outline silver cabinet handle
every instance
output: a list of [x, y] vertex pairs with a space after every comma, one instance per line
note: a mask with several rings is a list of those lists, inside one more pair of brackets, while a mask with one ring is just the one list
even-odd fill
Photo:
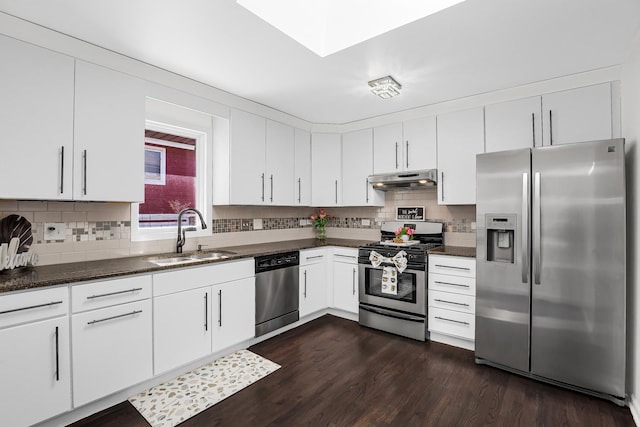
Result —
[[355, 280], [356, 270], [357, 269], [353, 268], [352, 275], [352, 295], [355, 295]]
[[83, 150], [83, 179], [83, 194], [87, 196], [87, 149]]
[[410, 141], [406, 140], [406, 149], [405, 153], [406, 163], [406, 168], [409, 169], [409, 142]]
[[435, 316], [436, 319], [446, 321], [452, 322], [465, 325], [471, 325], [467, 322], [461, 321], [445, 318], [437, 316]]
[[21, 311], [39, 308], [46, 307], [59, 304], [62, 304], [63, 301], [56, 301], [52, 302], [41, 304], [24, 307], [19, 308], [0, 311], [0, 315], [5, 314]]
[[334, 254], [334, 256], [339, 257], [347, 258], [352, 259], [357, 259], [357, 256], [348, 255], [340, 254]]
[[307, 270], [305, 270], [304, 273], [304, 290], [303, 295], [306, 300], [307, 294]]
[[93, 295], [89, 296], [86, 297], [87, 300], [104, 297], [116, 295], [126, 293], [134, 292], [142, 290], [142, 288], [137, 287], [139, 288], [133, 288], [126, 290], [118, 291], [109, 293]]
[[338, 203], [338, 181], [336, 178], [335, 183], [335, 200], [336, 206]]
[[319, 255], [315, 256], [309, 256], [305, 258], [305, 260], [309, 260], [322, 258], [325, 256], [323, 255]]
[[434, 299], [434, 301], [444, 303], [456, 305], [460, 306], [469, 307], [470, 305], [465, 303], [461, 303], [457, 302], [444, 300], [438, 299]]
[[533, 210], [533, 246], [534, 282], [537, 286], [541, 284], [540, 278], [541, 274], [541, 207], [540, 203], [541, 199], [540, 179], [541, 181], [540, 173], [536, 172], [534, 176], [534, 186], [533, 193], [534, 191]]
[[60, 183], [60, 194], [64, 194], [64, 146], [61, 146], [61, 154]]
[[535, 135], [535, 113], [533, 113], [531, 114], [532, 120], [532, 147], [535, 147], [536, 144], [534, 143], [536, 142]]
[[550, 145], [553, 145], [553, 131], [552, 114], [552, 110], [549, 110], [549, 129]]
[[450, 282], [434, 281], [434, 283], [446, 285], [456, 286], [459, 287], [470, 288], [470, 285], [460, 284], [452, 283]]
[[369, 201], [369, 187], [368, 180], [369, 179], [365, 178], [365, 190], [366, 202], [368, 205]]
[[205, 322], [204, 327], [205, 331], [208, 331], [208, 292], [205, 292], [204, 298], [205, 312]]
[[261, 201], [264, 202], [265, 200], [265, 174], [263, 173], [261, 174], [262, 190]]
[[441, 201], [444, 202], [445, 195], [444, 178], [444, 172], [441, 172], [441, 179], [439, 185], [441, 189]]
[[301, 178], [298, 179], [299, 194], [298, 198], [298, 202], [301, 203]]
[[59, 332], [59, 328], [57, 325], [55, 328], [55, 371], [56, 381], [59, 381]]
[[143, 310], [134, 310], [132, 312], [114, 316], [96, 320], [94, 320], [87, 322], [87, 325], [90, 325], [99, 323], [112, 320], [129, 316], [132, 316], [143, 312]]
[[399, 168], [398, 159], [398, 147], [399, 145], [397, 141], [395, 144], [395, 168], [397, 169]]
[[528, 249], [529, 245], [529, 211], [530, 207], [529, 200], [529, 174], [525, 172], [522, 176], [522, 207], [521, 253], [522, 270], [521, 272], [523, 284], [528, 282], [529, 263], [528, 265], [529, 253]]
[[439, 264], [435, 264], [436, 267], [446, 268], [453, 269], [468, 271], [470, 271], [470, 268], [453, 266], [443, 265]]
[[271, 191], [270, 200], [272, 204], [273, 202], [273, 195], [274, 183], [273, 174], [271, 174], [270, 177], [270, 193]]
[[218, 294], [219, 298], [219, 317], [218, 322], [220, 328], [222, 325], [222, 290], [219, 290]]

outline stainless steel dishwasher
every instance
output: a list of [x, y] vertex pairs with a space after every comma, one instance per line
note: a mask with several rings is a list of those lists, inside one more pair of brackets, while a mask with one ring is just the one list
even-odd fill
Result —
[[299, 251], [255, 257], [255, 294], [256, 318], [255, 335], [259, 336], [299, 320]]

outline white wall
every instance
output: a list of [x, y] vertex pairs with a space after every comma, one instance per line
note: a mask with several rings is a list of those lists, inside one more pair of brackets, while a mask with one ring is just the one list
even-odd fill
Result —
[[629, 404], [636, 424], [640, 425], [640, 295], [639, 289], [640, 271], [640, 212], [638, 204], [640, 200], [640, 177], [638, 173], [638, 167], [640, 163], [640, 151], [637, 146], [640, 139], [640, 31], [636, 37], [630, 56], [622, 68], [622, 107], [623, 135], [626, 140], [627, 208], [627, 332], [628, 339], [627, 352], [627, 392], [629, 396]]

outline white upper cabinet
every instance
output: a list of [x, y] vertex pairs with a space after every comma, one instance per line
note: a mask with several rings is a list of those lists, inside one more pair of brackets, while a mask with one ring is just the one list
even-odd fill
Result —
[[437, 117], [438, 123], [438, 204], [444, 205], [461, 204], [475, 204], [476, 180], [476, 155], [484, 152], [484, 109], [480, 107], [441, 115]]
[[3, 136], [0, 147], [0, 198], [21, 199], [31, 199], [68, 200], [72, 198], [74, 70], [73, 58], [0, 35], [0, 110], [0, 126]]
[[412, 170], [435, 169], [437, 165], [436, 116], [432, 116], [403, 121], [403, 170]]
[[77, 60], [75, 82], [74, 157], [74, 185], [73, 192], [75, 200], [106, 201], [125, 201], [140, 202], [144, 201], [144, 140], [145, 118], [145, 84], [143, 80], [103, 67]]
[[405, 121], [401, 123], [395, 123], [374, 128], [374, 173], [390, 173], [402, 171], [432, 169], [436, 167], [436, 117], [424, 117]]
[[266, 127], [266, 176], [265, 180], [267, 184], [266, 192], [269, 197], [265, 197], [265, 204], [292, 206], [294, 203], [294, 129], [290, 126], [269, 120], [267, 120]]
[[542, 95], [543, 130], [544, 129], [543, 145], [555, 145], [613, 138], [612, 115], [612, 88], [610, 82]]
[[363, 130], [342, 134], [342, 206], [365, 206], [369, 205], [384, 206], [384, 193], [373, 189], [366, 179], [373, 173], [373, 136], [372, 129], [365, 129]]
[[485, 106], [485, 126], [486, 152], [495, 152], [499, 151], [533, 147], [542, 145], [541, 96], [536, 96], [512, 101], [489, 105]]
[[311, 133], [300, 129], [294, 129], [294, 135], [295, 145], [294, 150], [295, 154], [294, 167], [294, 206], [311, 206]]
[[230, 204], [253, 205], [263, 204], [266, 198], [265, 165], [266, 130], [266, 119], [256, 115], [237, 110], [232, 110], [230, 122]]
[[340, 192], [341, 188], [341, 135], [329, 133], [314, 133], [312, 136], [312, 206], [340, 206], [342, 199]]

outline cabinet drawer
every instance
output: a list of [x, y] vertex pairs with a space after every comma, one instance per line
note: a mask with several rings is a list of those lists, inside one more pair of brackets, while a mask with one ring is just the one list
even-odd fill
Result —
[[464, 313], [432, 307], [429, 307], [429, 321], [428, 326], [430, 331], [458, 337], [471, 340], [475, 339], [475, 314]]
[[68, 314], [68, 286], [59, 287], [40, 290], [28, 291], [8, 295], [0, 296], [0, 328], [22, 323], [35, 321], [52, 317], [64, 315]]
[[338, 262], [342, 262], [352, 264], [357, 264], [358, 260], [358, 249], [345, 248], [335, 247], [333, 254], [333, 260]]
[[471, 295], [466, 295], [433, 290], [429, 290], [429, 307], [433, 307], [457, 311], [474, 314], [475, 312], [475, 297]]
[[146, 299], [151, 297], [151, 275], [143, 275], [111, 280], [75, 285], [71, 287], [72, 309], [73, 313], [94, 309], [104, 308], [104, 307]]
[[233, 261], [197, 267], [185, 268], [153, 275], [153, 296], [165, 295], [177, 292], [184, 291], [250, 277], [255, 276], [255, 264], [253, 259], [238, 261]]
[[326, 258], [326, 248], [321, 248], [319, 249], [315, 249], [305, 250], [300, 252], [300, 265], [307, 265], [315, 263], [323, 262]]
[[428, 276], [428, 287], [429, 291], [433, 290], [457, 293], [467, 295], [475, 295], [475, 278], [455, 276], [432, 273], [430, 272]]
[[428, 260], [430, 273], [448, 274], [465, 277], [475, 277], [475, 271], [476, 267], [475, 258], [474, 258], [434, 255], [429, 255]]

